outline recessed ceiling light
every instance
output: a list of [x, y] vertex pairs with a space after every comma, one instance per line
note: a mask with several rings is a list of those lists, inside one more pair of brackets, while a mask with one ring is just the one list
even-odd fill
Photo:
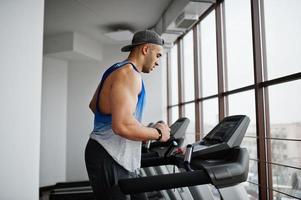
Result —
[[106, 36], [116, 41], [128, 41], [132, 40], [133, 34], [134, 33], [128, 30], [119, 30], [117, 31], [116, 31], [105, 33], [105, 37]]

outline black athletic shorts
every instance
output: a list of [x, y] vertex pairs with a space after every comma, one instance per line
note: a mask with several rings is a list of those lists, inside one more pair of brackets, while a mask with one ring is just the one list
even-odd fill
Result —
[[97, 200], [123, 200], [127, 199], [136, 200], [143, 200], [147, 199], [146, 194], [137, 194], [129, 196], [122, 193], [118, 185], [118, 180], [121, 179], [134, 177], [138, 176], [134, 173], [128, 171], [118, 164], [99, 143], [93, 139], [89, 139], [85, 151], [85, 161], [88, 175], [92, 188]]

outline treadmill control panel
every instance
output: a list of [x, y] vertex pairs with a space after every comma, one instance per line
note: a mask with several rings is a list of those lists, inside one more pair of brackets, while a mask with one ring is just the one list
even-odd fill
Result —
[[239, 117], [231, 116], [233, 117], [228, 117], [226, 118], [220, 123], [211, 131], [209, 132], [203, 140], [203, 142], [207, 142], [218, 143], [227, 141], [233, 134], [234, 133], [236, 128], [239, 126], [242, 119], [243, 118]]
[[171, 131], [170, 132], [171, 137], [176, 138], [184, 138], [186, 131], [187, 128], [189, 124], [190, 120], [188, 118], [182, 117], [184, 118], [180, 118], [170, 126]]
[[240, 145], [248, 127], [250, 120], [247, 116], [243, 115], [237, 115], [231, 116], [225, 118], [215, 127], [199, 142], [193, 144], [193, 150], [192, 157], [196, 157], [221, 151], [229, 149], [234, 147], [238, 147]]

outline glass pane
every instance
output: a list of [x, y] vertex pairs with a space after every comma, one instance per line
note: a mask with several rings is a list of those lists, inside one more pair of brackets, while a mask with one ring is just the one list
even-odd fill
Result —
[[231, 95], [230, 94], [228, 98], [229, 106], [229, 115], [247, 115], [250, 119], [250, 124], [247, 130], [247, 131], [246, 135], [251, 136], [256, 136], [256, 129], [255, 100], [255, 95], [253, 90], [249, 90], [251, 91], [247, 91]]
[[271, 124], [270, 133], [271, 131], [271, 137], [274, 138], [291, 139], [301, 139], [300, 131], [301, 129], [301, 123], [282, 123], [284, 124], [278, 123], [275, 123]]
[[[274, 165], [270, 165], [272, 169], [273, 189], [277, 190], [286, 194], [288, 194], [295, 197], [301, 198], [301, 189], [300, 185], [301, 181], [300, 180], [301, 174], [301, 170], [296, 169], [292, 168]], [[290, 197], [288, 197], [282, 196], [286, 198], [277, 198], [280, 197], [278, 192], [278, 194], [274, 193], [274, 199], [285, 199]]]
[[294, 139], [301, 139], [301, 133], [300, 135], [301, 127], [301, 92], [300, 94], [301, 88], [301, 81], [300, 80], [287, 83], [271, 86], [268, 88], [269, 92], [269, 99], [270, 121], [270, 127], [271, 137], [279, 138]]
[[296, 141], [270, 140], [271, 142], [272, 158], [272, 162], [300, 168], [301, 168], [301, 163], [300, 146], [301, 142], [300, 141]]
[[253, 159], [257, 159], [257, 139], [255, 138], [244, 137], [242, 142], [241, 147], [243, 147], [247, 148], [249, 155], [250, 158]]
[[268, 79], [276, 78], [294, 73], [301, 72], [301, 60], [299, 59], [301, 50], [301, 11], [300, 13], [301, 1], [299, 0], [265, 0], [264, 3], [265, 26], [266, 38], [266, 49], [267, 65]]
[[205, 136], [210, 131], [219, 123], [218, 106], [218, 99], [216, 98], [212, 99], [211, 99], [203, 101], [203, 130], [204, 128], [202, 136]]
[[[258, 184], [258, 162], [253, 160], [249, 160], [249, 171], [248, 178], [247, 180], [252, 183], [254, 184]], [[256, 185], [256, 190], [258, 190], [257, 186]]]
[[253, 55], [252, 36], [251, 13], [250, 0], [231, 0], [225, 1], [225, 17], [226, 29], [225, 27], [226, 35], [226, 53], [227, 61], [228, 89], [230, 90], [244, 86], [254, 84], [253, 67]]
[[177, 106], [175, 107], [170, 108], [171, 114], [170, 124], [168, 125], [170, 125], [176, 121], [179, 117], [179, 107]]
[[202, 97], [204, 97], [212, 95], [217, 94], [217, 87], [218, 89], [217, 82], [218, 84], [217, 77], [217, 64], [216, 41], [216, 37], [215, 32], [216, 34], [215, 23], [215, 13], [213, 10], [200, 24], [200, 36], [201, 46], [200, 44], [201, 50], [201, 64], [202, 70], [201, 68], [202, 80], [201, 91]]
[[244, 186], [248, 194], [248, 199], [252, 200], [256, 200], [259, 199], [258, 194], [258, 163], [256, 161], [250, 160], [249, 163], [249, 171], [248, 178], [246, 182], [242, 183]]
[[251, 200], [259, 200], [258, 186], [254, 184], [248, 182], [244, 182], [243, 185], [244, 185], [246, 190], [248, 194], [248, 199]]
[[167, 82], [165, 81], [167, 76], [167, 55], [165, 52], [162, 56], [162, 58], [160, 60], [160, 65], [161, 69], [160, 69], [162, 73], [161, 72], [162, 82], [162, 107], [161, 112], [162, 120], [166, 122], [167, 122], [167, 109], [164, 108], [167, 108]]
[[195, 98], [194, 87], [194, 60], [193, 33], [191, 30], [183, 39], [183, 48], [184, 64], [183, 68], [184, 76], [184, 102], [192, 100]]
[[183, 146], [186, 146], [187, 144], [194, 143], [195, 141], [195, 132], [196, 134], [195, 127], [195, 104], [193, 103], [189, 103], [191, 104], [187, 104], [184, 106], [185, 112], [185, 117], [186, 117], [190, 119], [190, 122], [187, 129]]
[[178, 67], [178, 45], [176, 45], [172, 47], [170, 55], [171, 57], [171, 62], [169, 67], [170, 71], [170, 83], [171, 85], [169, 86], [170, 92], [170, 105], [178, 104]]
[[[283, 200], [296, 200], [298, 199], [293, 197], [277, 192], [275, 191], [273, 191], [273, 200], [280, 200], [278, 199]], [[300, 199], [301, 197], [300, 193], [298, 190], [296, 195], [293, 195], [300, 198], [297, 198]]]

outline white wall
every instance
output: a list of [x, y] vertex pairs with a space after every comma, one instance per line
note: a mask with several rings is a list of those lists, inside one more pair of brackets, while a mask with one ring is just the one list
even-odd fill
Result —
[[18, 199], [31, 200], [38, 199], [39, 183], [39, 163], [41, 104], [42, 64], [42, 49], [43, 27], [44, 1], [36, 0], [21, 1], [1, 0], [0, 13], [0, 22], [1, 26], [0, 37], [0, 90], [1, 92], [0, 105], [1, 114], [0, 119], [0, 157], [1, 161], [0, 170], [0, 199], [11, 200]]
[[40, 160], [40, 187], [52, 185], [58, 182], [66, 181], [66, 148], [67, 116], [67, 72], [68, 62], [51, 58], [45, 57], [43, 59], [43, 71], [42, 94], [42, 104], [41, 137]]
[[89, 110], [88, 106], [91, 98], [97, 85], [99, 73], [102, 71], [101, 65], [99, 63], [89, 62], [70, 62], [68, 69], [68, 101], [67, 108], [68, 112], [67, 117], [67, 164], [66, 175], [67, 181], [87, 180], [87, 178], [84, 160], [84, 152], [85, 146], [88, 140], [89, 134], [91, 131], [93, 123], [92, 113]]
[[[120, 52], [120, 46], [108, 46], [104, 48], [104, 61], [100, 63], [94, 62], [70, 62], [68, 68], [68, 99], [67, 134], [67, 181], [74, 181], [87, 179], [86, 171], [84, 161], [84, 149], [90, 133], [93, 128], [93, 117], [92, 112], [89, 111], [88, 105], [100, 80], [103, 71], [114, 63], [126, 59], [129, 54]], [[142, 121], [146, 124], [151, 121], [156, 121], [163, 118], [162, 109], [162, 80], [161, 69], [158, 68], [150, 74], [143, 75], [147, 92], [147, 99], [145, 113]]]

